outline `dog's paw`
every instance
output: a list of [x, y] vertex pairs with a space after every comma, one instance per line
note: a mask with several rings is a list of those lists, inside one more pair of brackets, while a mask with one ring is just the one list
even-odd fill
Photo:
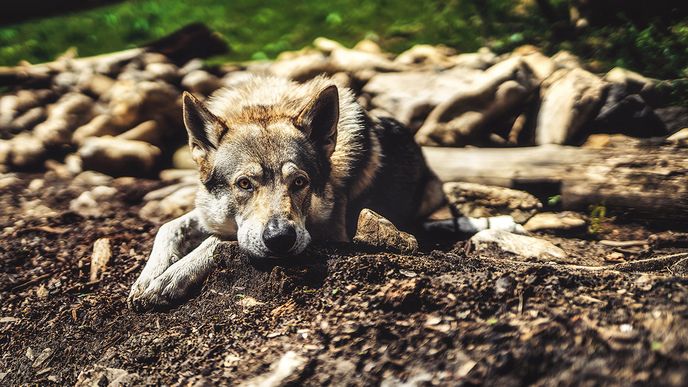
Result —
[[142, 291], [134, 285], [130, 294], [128, 301], [130, 308], [137, 312], [143, 312], [154, 309], [161, 309], [168, 308], [184, 300], [189, 296], [193, 283], [174, 272], [166, 272], [151, 281], [150, 281], [147, 287]]

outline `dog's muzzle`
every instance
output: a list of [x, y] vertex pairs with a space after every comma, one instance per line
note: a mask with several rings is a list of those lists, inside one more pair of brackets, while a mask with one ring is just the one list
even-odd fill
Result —
[[274, 218], [269, 220], [263, 232], [262, 237], [264, 244], [273, 254], [280, 255], [285, 255], [291, 250], [295, 243], [297, 238], [297, 235], [295, 227], [286, 221], [275, 219]]

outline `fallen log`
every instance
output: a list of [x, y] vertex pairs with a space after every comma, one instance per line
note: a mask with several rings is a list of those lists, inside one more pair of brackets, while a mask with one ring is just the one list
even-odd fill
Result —
[[611, 212], [635, 217], [643, 220], [686, 228], [688, 224], [688, 151], [684, 148], [661, 146], [644, 147], [639, 145], [630, 145], [625, 148], [592, 149], [562, 146], [546, 146], [523, 148], [445, 148], [425, 147], [423, 151], [428, 163], [443, 181], [462, 181], [507, 187], [528, 191], [542, 198], [553, 195], [561, 195], [561, 206], [567, 210], [587, 210], [594, 205], [603, 205]]

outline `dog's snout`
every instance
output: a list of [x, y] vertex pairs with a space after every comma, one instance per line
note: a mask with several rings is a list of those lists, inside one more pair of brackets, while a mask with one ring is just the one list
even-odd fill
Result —
[[270, 219], [268, 222], [264, 230], [262, 237], [267, 248], [272, 252], [278, 254], [285, 254], [293, 247], [296, 241], [297, 235], [295, 228], [290, 224], [285, 221], [280, 221], [276, 219]]

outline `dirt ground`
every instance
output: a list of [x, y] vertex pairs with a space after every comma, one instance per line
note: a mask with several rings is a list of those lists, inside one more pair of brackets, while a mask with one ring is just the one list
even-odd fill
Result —
[[[124, 384], [160, 384], [201, 385], [276, 382], [287, 385], [457, 385], [685, 385], [688, 381], [688, 276], [675, 268], [643, 272], [579, 269], [558, 263], [528, 262], [498, 251], [474, 252], [462, 239], [446, 243], [426, 239], [421, 253], [411, 256], [365, 251], [354, 245], [313, 246], [302, 259], [276, 266], [268, 262], [249, 262], [229, 241], [216, 252], [221, 264], [194, 299], [172, 310], [137, 314], [126, 308], [127, 291], [144, 264], [158, 226], [138, 217], [142, 195], [160, 185], [159, 181], [120, 179], [112, 183], [121, 193], [99, 217], [84, 218], [68, 210], [69, 201], [85, 190], [76, 183], [40, 175], [21, 175], [19, 180], [0, 189], [0, 385], [41, 384], [73, 385], [78, 380], [106, 385], [116, 378]], [[638, 247], [609, 247], [599, 243], [599, 239], [625, 240], [649, 238], [655, 231], [640, 225], [607, 223], [599, 234], [570, 237], [541, 234], [569, 252], [573, 264], [608, 265], [611, 257], [627, 262], [685, 251], [687, 247], [669, 243]], [[89, 282], [90, 259], [95, 239], [109, 237], [114, 254], [101, 281]], [[43, 188], [29, 185], [33, 178], [46, 178]]]

